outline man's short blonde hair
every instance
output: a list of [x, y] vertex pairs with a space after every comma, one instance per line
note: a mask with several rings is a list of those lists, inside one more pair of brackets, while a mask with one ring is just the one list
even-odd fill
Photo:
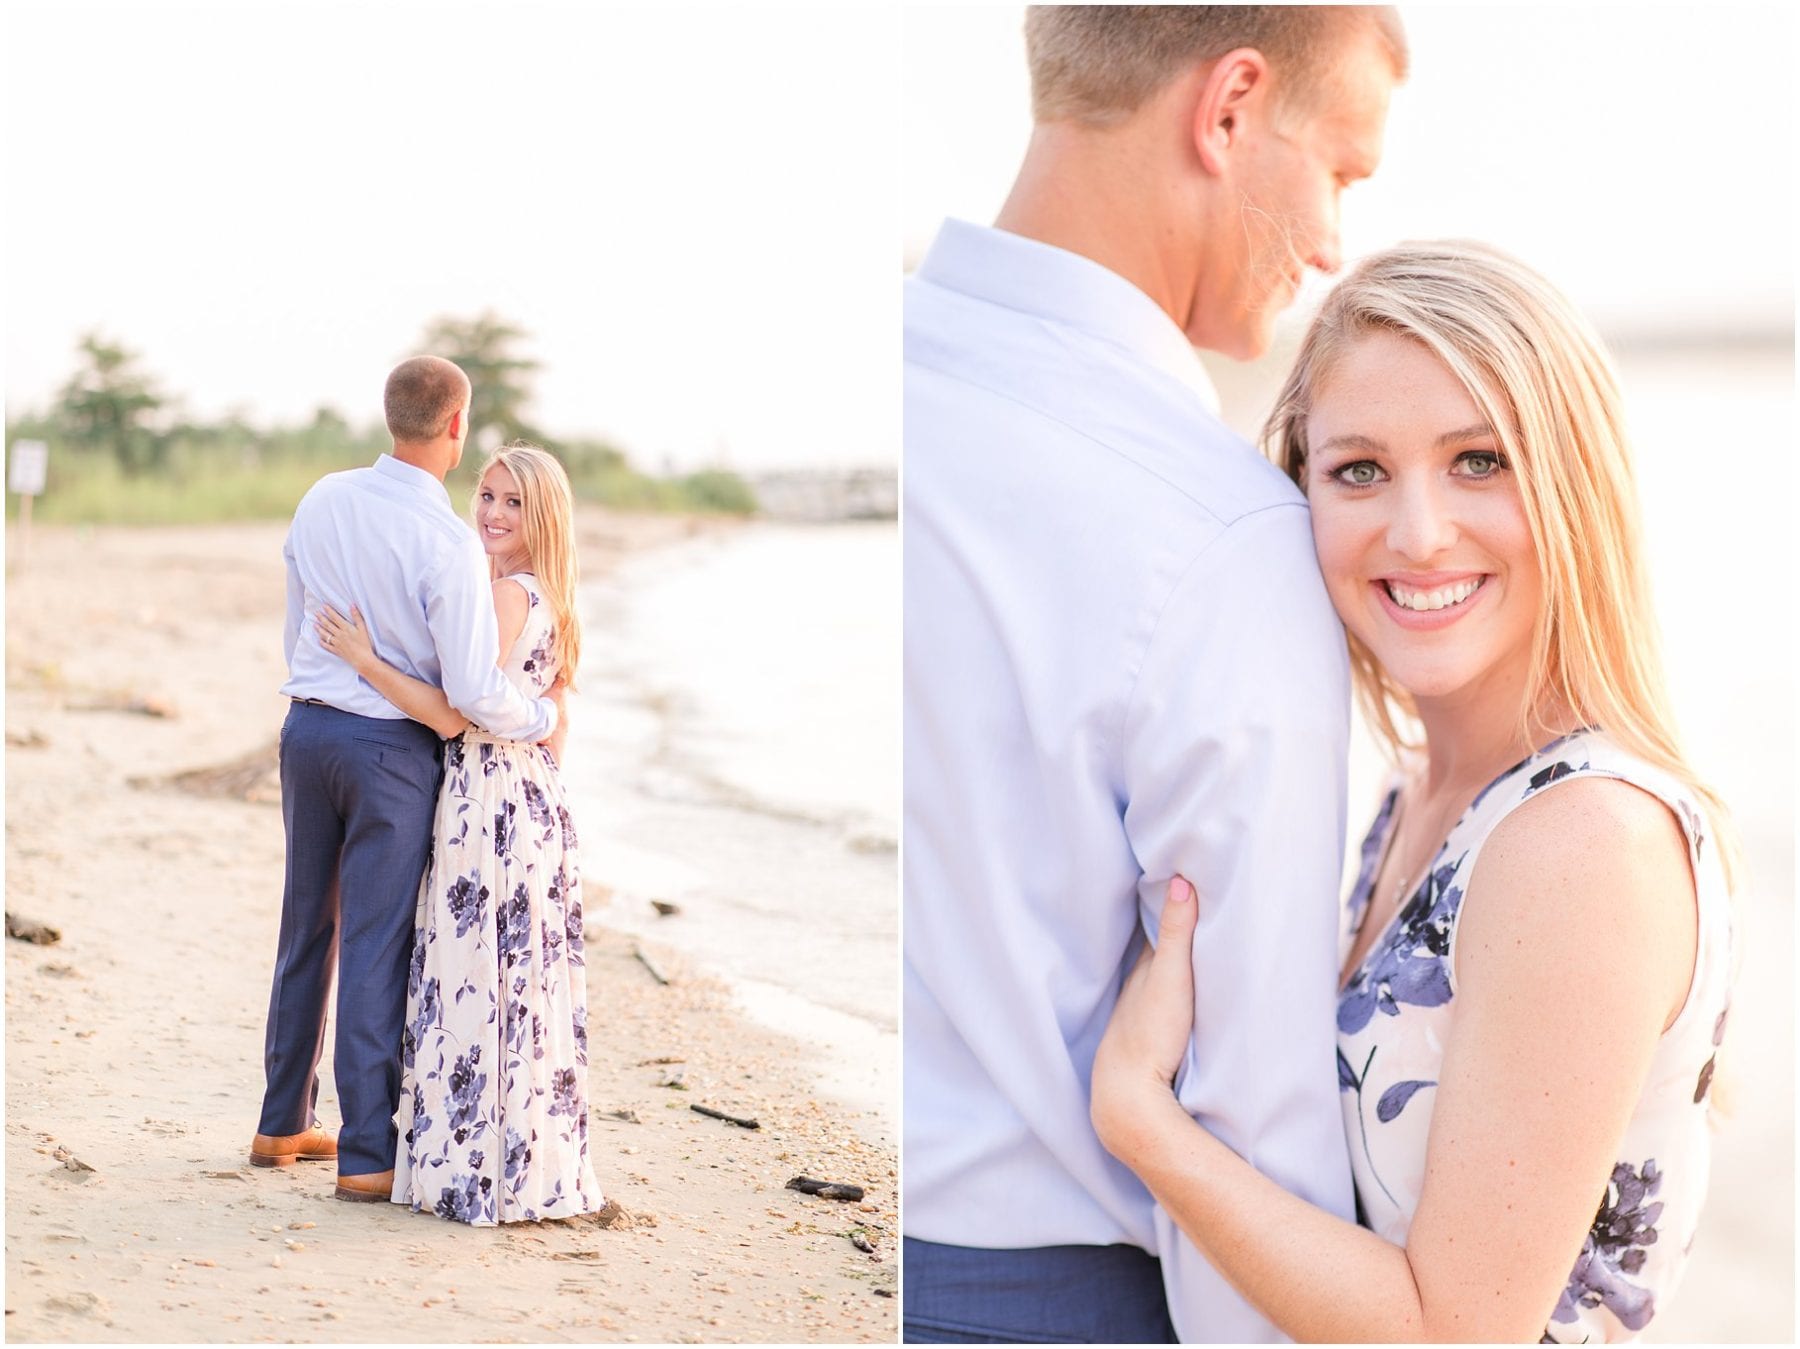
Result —
[[470, 395], [470, 383], [464, 372], [452, 362], [438, 356], [422, 355], [407, 359], [390, 371], [384, 390], [384, 411], [389, 433], [397, 443], [425, 444], [432, 441], [445, 432], [452, 415], [462, 407]]
[[1035, 5], [1028, 8], [1025, 30], [1035, 120], [1107, 125], [1129, 116], [1181, 71], [1245, 47], [1261, 52], [1274, 72], [1278, 106], [1285, 112], [1313, 112], [1328, 99], [1343, 51], [1358, 33], [1374, 32], [1390, 59], [1397, 79], [1404, 78], [1408, 62], [1406, 39], [1397, 11], [1385, 6], [1297, 5], [1261, 6]]

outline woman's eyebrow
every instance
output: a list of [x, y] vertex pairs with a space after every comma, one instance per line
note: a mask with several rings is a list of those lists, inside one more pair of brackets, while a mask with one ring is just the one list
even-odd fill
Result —
[[1351, 448], [1374, 452], [1382, 452], [1386, 450], [1386, 445], [1376, 439], [1357, 433], [1341, 433], [1328, 439], [1317, 448], [1322, 451], [1338, 448]]
[[1495, 433], [1490, 425], [1484, 422], [1447, 432], [1438, 437], [1436, 444], [1440, 447], [1453, 443], [1483, 437], [1492, 437]]

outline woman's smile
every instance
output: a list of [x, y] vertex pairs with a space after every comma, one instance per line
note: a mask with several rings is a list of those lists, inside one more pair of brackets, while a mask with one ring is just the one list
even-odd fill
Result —
[[1401, 626], [1416, 631], [1437, 630], [1455, 622], [1470, 612], [1484, 596], [1485, 587], [1490, 577], [1488, 573], [1465, 573], [1453, 576], [1433, 573], [1413, 575], [1402, 574], [1379, 578], [1372, 585], [1390, 618]]

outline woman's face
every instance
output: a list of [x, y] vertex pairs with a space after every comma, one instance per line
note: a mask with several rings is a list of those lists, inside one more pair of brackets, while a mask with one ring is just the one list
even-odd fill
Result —
[[1385, 331], [1357, 338], [1317, 388], [1306, 426], [1308, 453], [1306, 485], [1318, 558], [1333, 602], [1342, 620], [1395, 681], [1421, 703], [1491, 691], [1496, 699], [1517, 698], [1528, 669], [1534, 624], [1541, 601], [1541, 575], [1513, 472], [1469, 392], [1440, 360], [1420, 343]]
[[501, 574], [529, 567], [529, 556], [523, 539], [522, 500], [514, 475], [500, 462], [487, 469], [480, 482], [475, 505], [475, 522], [485, 550], [498, 563]]

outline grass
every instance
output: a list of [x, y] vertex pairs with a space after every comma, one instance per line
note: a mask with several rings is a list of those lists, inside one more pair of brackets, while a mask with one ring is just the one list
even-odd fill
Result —
[[[173, 455], [164, 471], [128, 476], [114, 459], [52, 447], [46, 492], [33, 503], [33, 520], [47, 524], [171, 525], [288, 519], [305, 491], [324, 474], [373, 462], [373, 454], [288, 453], [260, 456], [211, 448]], [[585, 456], [577, 452], [565, 456], [577, 500], [633, 511], [751, 514], [756, 510], [754, 497], [742, 480], [727, 472], [704, 472], [670, 479], [644, 475], [614, 455]], [[478, 457], [471, 454], [446, 485], [454, 508], [461, 511], [472, 491]], [[6, 518], [17, 519], [18, 497], [7, 493]]]

